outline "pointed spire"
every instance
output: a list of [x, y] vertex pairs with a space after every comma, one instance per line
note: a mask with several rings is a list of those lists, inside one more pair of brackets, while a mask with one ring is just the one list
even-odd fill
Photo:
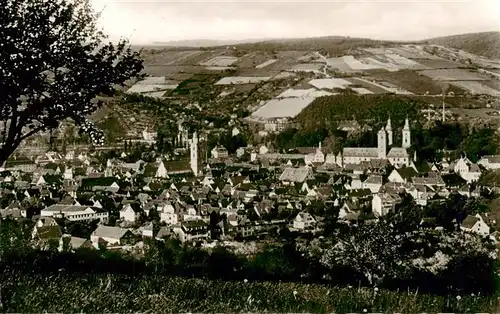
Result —
[[387, 130], [391, 130], [392, 129], [391, 122], [390, 114], [387, 121], [387, 125], [386, 128]]
[[407, 114], [405, 121], [404, 129], [409, 129], [410, 128], [409, 123], [408, 115]]

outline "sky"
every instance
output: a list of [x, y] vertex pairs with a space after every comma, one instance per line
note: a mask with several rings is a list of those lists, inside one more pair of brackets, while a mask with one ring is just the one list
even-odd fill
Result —
[[484, 31], [500, 31], [500, 0], [400, 0], [394, 1], [362, 0], [338, 1], [334, 0], [308, 1], [221, 0], [217, 1], [203, 0], [194, 1], [156, 0], [92, 0], [95, 11], [102, 11], [99, 23], [112, 40], [127, 38], [133, 44], [152, 44], [156, 42], [201, 39], [234, 40], [277, 38], [295, 38], [325, 36], [345, 36], [392, 40], [418, 40], [441, 36]]

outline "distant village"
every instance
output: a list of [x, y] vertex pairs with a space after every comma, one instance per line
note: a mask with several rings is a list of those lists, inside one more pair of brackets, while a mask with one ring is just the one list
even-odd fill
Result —
[[[141, 249], [145, 238], [164, 240], [172, 236], [184, 243], [197, 243], [207, 247], [217, 242], [245, 250], [245, 244], [252, 241], [268, 239], [284, 228], [299, 234], [321, 235], [326, 218], [310, 209], [317, 205], [339, 209], [338, 222], [347, 224], [372, 223], [391, 212], [402, 202], [402, 194], [411, 197], [418, 206], [426, 206], [433, 202], [441, 202], [454, 193], [470, 198], [478, 198], [484, 193], [500, 193], [497, 186], [480, 186], [476, 184], [483, 172], [500, 168], [500, 156], [484, 156], [475, 164], [464, 155], [455, 160], [444, 159], [438, 163], [427, 163], [426, 167], [417, 166], [416, 154], [412, 154], [412, 137], [410, 123], [406, 118], [402, 131], [402, 143], [393, 143], [393, 127], [389, 118], [386, 126], [377, 131], [378, 147], [345, 147], [339, 152], [326, 151], [319, 142], [317, 147], [297, 147], [294, 153], [279, 153], [270, 145], [240, 147], [234, 155], [229, 154], [227, 149], [219, 145], [210, 151], [210, 156], [200, 156], [199, 143], [204, 140], [196, 132], [190, 135], [184, 130], [179, 131], [179, 151], [185, 153], [182, 158], [157, 154], [153, 162], [138, 161], [126, 162], [128, 153], [120, 150], [114, 158], [104, 158], [105, 152], [90, 152], [70, 150], [64, 154], [55, 152], [37, 153], [32, 159], [16, 153], [0, 169], [3, 205], [0, 211], [1, 218], [28, 218], [37, 221], [31, 235], [37, 245], [57, 244], [62, 251], [63, 244], [75, 249], [82, 247], [136, 251]], [[497, 240], [496, 223], [495, 218], [485, 212], [467, 216], [460, 226], [464, 232], [471, 232]], [[59, 223], [60, 219], [85, 224], [98, 221], [89, 238], [82, 238], [67, 234]], [[155, 134], [145, 131], [143, 135], [145, 142], [152, 142]], [[429, 227], [440, 229], [439, 225], [421, 221]]]

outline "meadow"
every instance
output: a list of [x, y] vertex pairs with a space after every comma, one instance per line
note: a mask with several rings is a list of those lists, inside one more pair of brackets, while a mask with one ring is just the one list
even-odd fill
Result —
[[0, 285], [2, 293], [1, 311], [6, 312], [66, 312], [116, 312], [125, 313], [140, 312], [144, 313], [177, 312], [271, 312], [358, 313], [371, 312], [382, 313], [397, 312], [401, 313], [442, 312], [477, 313], [496, 312], [500, 310], [499, 298], [495, 296], [486, 297], [473, 295], [461, 296], [456, 295], [444, 296], [425, 295], [410, 291], [390, 291], [374, 288], [345, 287], [343, 288], [310, 284], [271, 282], [227, 281], [163, 276], [103, 274], [96, 275], [88, 273], [72, 274], [62, 270], [57, 273], [47, 274], [27, 273], [5, 270]]

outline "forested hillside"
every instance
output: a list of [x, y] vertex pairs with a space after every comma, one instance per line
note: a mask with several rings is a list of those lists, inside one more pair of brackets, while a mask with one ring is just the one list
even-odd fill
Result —
[[425, 41], [431, 44], [441, 45], [463, 50], [472, 53], [490, 58], [500, 59], [500, 32], [485, 32], [481, 33], [475, 33], [458, 35], [435, 38]]

